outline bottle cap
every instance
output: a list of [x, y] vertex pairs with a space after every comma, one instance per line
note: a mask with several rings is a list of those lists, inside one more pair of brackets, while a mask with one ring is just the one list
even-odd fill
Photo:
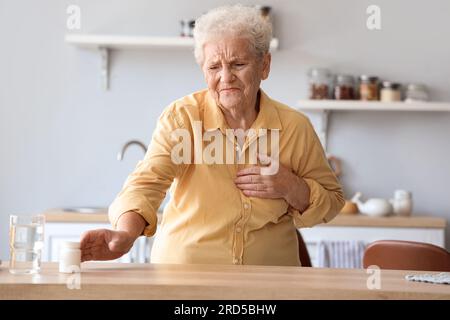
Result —
[[385, 88], [391, 88], [395, 90], [399, 89], [401, 85], [398, 83], [393, 82], [389, 81], [383, 81], [382, 85], [384, 89]]
[[63, 248], [80, 249], [80, 242], [66, 241], [62, 241], [61, 243], [61, 247]]
[[360, 76], [360, 81], [367, 82], [378, 82], [378, 80], [379, 78], [375, 76], [365, 75], [365, 74]]

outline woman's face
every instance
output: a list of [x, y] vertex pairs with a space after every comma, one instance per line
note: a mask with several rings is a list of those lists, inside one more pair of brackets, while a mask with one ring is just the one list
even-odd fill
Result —
[[219, 40], [206, 42], [203, 48], [204, 58], [202, 70], [210, 92], [218, 104], [224, 108], [229, 109], [254, 107], [251, 104], [256, 102], [256, 97], [261, 81], [267, 79], [270, 69], [270, 54], [266, 54], [264, 57], [260, 58], [256, 55], [250, 46], [249, 41], [244, 38], [223, 38]]

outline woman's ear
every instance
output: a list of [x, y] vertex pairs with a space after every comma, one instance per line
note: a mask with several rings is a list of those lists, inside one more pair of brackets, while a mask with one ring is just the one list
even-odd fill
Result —
[[271, 54], [270, 53], [266, 53], [263, 58], [263, 63], [262, 76], [262, 80], [266, 80], [268, 78], [270, 71], [271, 58]]

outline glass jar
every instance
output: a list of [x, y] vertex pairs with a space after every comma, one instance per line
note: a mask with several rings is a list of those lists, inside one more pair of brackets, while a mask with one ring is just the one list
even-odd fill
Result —
[[355, 99], [354, 83], [354, 79], [353, 76], [349, 75], [338, 75], [336, 78], [336, 83], [334, 87], [334, 98], [337, 100], [351, 100]]
[[426, 88], [425, 85], [421, 84], [410, 84], [407, 86], [405, 100], [406, 102], [421, 101], [427, 101], [429, 100], [429, 96]]
[[361, 75], [360, 77], [359, 92], [360, 100], [370, 101], [374, 101], [379, 100], [379, 91], [378, 93], [379, 87], [379, 81], [378, 77], [373, 76]]
[[44, 239], [45, 215], [11, 215], [10, 218], [9, 231], [10, 229], [9, 238], [10, 252], [9, 271], [13, 274], [32, 274], [39, 273], [41, 269], [41, 260], [44, 243]]
[[380, 93], [380, 100], [384, 102], [388, 102], [401, 101], [401, 85], [398, 83], [394, 83], [389, 81], [385, 81], [382, 83], [382, 87]]
[[331, 72], [325, 68], [314, 68], [309, 70], [308, 74], [309, 90], [309, 99], [330, 99]]

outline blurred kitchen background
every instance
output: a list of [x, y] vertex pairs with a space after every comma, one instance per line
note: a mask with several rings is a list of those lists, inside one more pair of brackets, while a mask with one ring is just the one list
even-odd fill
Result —
[[[136, 146], [130, 147], [122, 161], [117, 161], [117, 154], [125, 142], [136, 138], [148, 145], [158, 117], [164, 108], [175, 99], [205, 87], [203, 77], [189, 48], [164, 48], [133, 50], [112, 50], [110, 56], [110, 89], [102, 89], [100, 53], [95, 50], [85, 50], [64, 41], [67, 34], [98, 34], [179, 37], [181, 30], [180, 19], [194, 19], [211, 8], [235, 2], [218, 0], [181, 1], [111, 0], [0, 0], [0, 245], [0, 259], [8, 260], [8, 218], [10, 214], [40, 213], [52, 208], [87, 206], [107, 207], [119, 191], [126, 178], [144, 153]], [[317, 0], [242, 1], [243, 4], [270, 6], [274, 27], [274, 35], [279, 41], [279, 48], [273, 51], [271, 74], [261, 87], [273, 98], [299, 109], [299, 100], [308, 98], [307, 71], [313, 67], [327, 67], [335, 73], [359, 75], [368, 74], [404, 84], [413, 82], [426, 84], [431, 101], [450, 101], [450, 2], [446, 0], [415, 1]], [[327, 150], [342, 161], [341, 181], [348, 199], [359, 190], [366, 198], [392, 198], [395, 190], [402, 189], [412, 192], [414, 204], [412, 216], [426, 216], [450, 219], [450, 142], [450, 112], [394, 111], [335, 111], [329, 116]], [[368, 30], [366, 8], [374, 3], [381, 8], [381, 30]], [[81, 10], [81, 29], [69, 30], [66, 25], [69, 5], [78, 5]], [[450, 249], [450, 230], [446, 224], [446, 248]], [[317, 114], [310, 114], [312, 121], [317, 122]]]

